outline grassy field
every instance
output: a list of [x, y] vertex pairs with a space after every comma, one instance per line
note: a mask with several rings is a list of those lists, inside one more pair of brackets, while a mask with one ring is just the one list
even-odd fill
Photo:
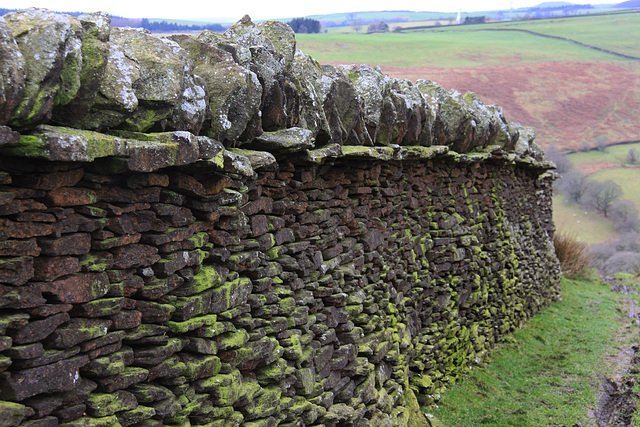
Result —
[[562, 195], [557, 195], [553, 201], [553, 218], [557, 229], [566, 232], [573, 233], [578, 236], [580, 240], [588, 244], [604, 242], [618, 237], [618, 234], [613, 224], [602, 217], [595, 212], [586, 210], [582, 207], [576, 204], [569, 204]]
[[511, 28], [528, 30], [543, 34], [567, 38], [591, 45], [634, 56], [640, 56], [640, 24], [640, 11], [628, 12], [591, 16], [582, 16], [578, 18], [562, 18], [551, 20], [538, 20], [519, 22], [507, 22], [493, 24], [484, 28]]
[[[626, 316], [627, 297], [610, 291], [608, 286], [598, 281], [563, 279], [563, 301], [555, 303], [530, 320], [525, 327], [515, 333], [512, 340], [499, 346], [492, 356], [488, 367], [474, 370], [462, 381], [448, 390], [436, 410], [430, 411], [446, 426], [507, 426], [596, 425], [594, 415], [601, 392], [600, 385], [604, 377], [614, 376], [618, 368], [616, 356], [620, 348], [631, 345], [628, 329], [630, 321]], [[638, 303], [639, 298], [636, 294], [633, 298]]]
[[559, 40], [555, 40], [524, 33], [508, 33], [498, 32], [447, 30], [437, 31], [373, 34], [300, 34], [296, 36], [298, 48], [322, 62], [365, 63], [370, 65], [404, 67], [421, 67], [428, 66], [454, 68], [452, 67], [498, 66], [528, 63], [554, 61], [561, 57], [563, 61], [616, 62], [625, 62], [625, 60], [597, 51]]

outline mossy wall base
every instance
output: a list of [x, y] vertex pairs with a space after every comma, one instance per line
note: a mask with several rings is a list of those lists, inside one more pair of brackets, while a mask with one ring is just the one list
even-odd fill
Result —
[[65, 163], [2, 157], [0, 175], [0, 412], [6, 425], [119, 425], [427, 425], [417, 418], [416, 400], [428, 405], [467, 368], [481, 361], [490, 347], [559, 295], [559, 269], [551, 244], [551, 181], [541, 170], [493, 161], [461, 165], [448, 156], [413, 162], [338, 159], [327, 165], [295, 164], [283, 157], [276, 164], [249, 177], [226, 173], [204, 161], [149, 173], [110, 173], [107, 159], [86, 163]]

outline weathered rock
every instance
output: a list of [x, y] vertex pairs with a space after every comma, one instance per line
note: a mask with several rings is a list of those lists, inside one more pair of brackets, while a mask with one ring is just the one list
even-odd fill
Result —
[[[257, 74], [263, 88], [261, 106], [263, 128], [268, 131], [275, 130], [285, 126], [287, 122], [287, 113], [285, 109], [286, 102], [284, 73], [295, 48], [295, 43], [290, 43], [294, 33], [285, 25], [270, 22], [257, 25], [252, 22], [249, 16], [245, 15], [242, 19], [228, 29], [224, 34], [228, 38], [249, 49], [251, 58], [248, 68]], [[268, 34], [274, 36], [275, 27], [287, 28], [280, 33], [285, 37], [276, 40], [287, 58], [275, 46], [270, 38], [263, 34], [262, 29], [266, 29]]]
[[109, 43], [108, 57], [100, 87], [95, 99], [95, 103], [84, 118], [79, 122], [78, 127], [86, 129], [97, 130], [117, 127], [137, 110], [139, 102], [132, 85], [140, 78], [140, 67], [136, 62], [125, 55], [124, 47], [117, 43]]
[[69, 391], [73, 389], [80, 377], [79, 368], [85, 365], [89, 360], [87, 356], [77, 356], [70, 359], [43, 366], [10, 373], [6, 372], [0, 373], [0, 395], [3, 399], [22, 400], [40, 394], [45, 393]]
[[310, 130], [323, 146], [327, 142], [330, 137], [330, 131], [328, 122], [323, 107], [323, 98], [319, 88], [319, 81], [322, 75], [322, 69], [319, 63], [309, 56], [300, 51], [296, 51], [291, 67], [290, 71], [287, 75], [288, 83], [293, 85], [296, 90], [297, 97], [293, 97], [297, 102], [293, 104], [289, 110], [290, 120], [290, 126], [296, 126]]
[[364, 122], [363, 102], [356, 92], [350, 80], [336, 67], [325, 65], [321, 67], [323, 74], [316, 82], [330, 130], [331, 142], [346, 145], [374, 145], [366, 129]]
[[194, 65], [194, 73], [204, 79], [209, 92], [209, 103], [213, 116], [212, 123], [203, 125], [203, 130], [210, 136], [223, 142], [234, 144], [239, 138], [249, 139], [262, 132], [259, 116], [259, 111], [262, 94], [262, 86], [254, 73], [236, 64], [233, 59], [232, 55], [218, 47], [217, 40], [209, 36], [210, 32], [205, 31], [195, 39], [184, 36], [175, 36], [171, 38], [187, 51], [189, 57]]
[[104, 11], [90, 14], [80, 15], [79, 17], [83, 30], [82, 46], [80, 52], [75, 52], [80, 57], [77, 65], [79, 69], [79, 81], [75, 82], [77, 89], [74, 94], [71, 90], [55, 107], [53, 113], [53, 119], [56, 123], [67, 126], [79, 124], [95, 102], [107, 65], [109, 54], [110, 18]]
[[0, 17], [0, 119], [0, 125], [4, 125], [8, 122], [14, 110], [21, 101], [25, 80], [25, 63], [23, 55], [20, 51], [16, 42], [7, 26], [4, 18]]
[[25, 61], [25, 82], [21, 102], [13, 112], [10, 124], [21, 127], [38, 124], [50, 119], [54, 104], [65, 104], [75, 96], [80, 86], [80, 73], [82, 66], [81, 42], [83, 34], [82, 26], [79, 20], [69, 16], [56, 14], [44, 9], [29, 8], [25, 10], [8, 14], [4, 18], [7, 25], [18, 45]]
[[294, 127], [272, 132], [266, 132], [254, 139], [251, 143], [246, 146], [249, 148], [263, 150], [275, 153], [289, 153], [312, 149], [315, 145], [315, 139], [311, 130]]
[[163, 40], [152, 36], [149, 32], [139, 30], [114, 28], [111, 33], [110, 43], [122, 45], [125, 57], [135, 62], [139, 67], [139, 77], [132, 82], [132, 88], [138, 101], [138, 107], [131, 117], [126, 118], [122, 127], [129, 130], [138, 131], [146, 131], [162, 120], [167, 118], [180, 101], [183, 91], [185, 64], [183, 59], [173, 51], [173, 47]]

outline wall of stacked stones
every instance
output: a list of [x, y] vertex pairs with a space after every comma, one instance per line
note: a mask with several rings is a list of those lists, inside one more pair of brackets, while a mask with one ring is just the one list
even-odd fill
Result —
[[0, 19], [0, 420], [6, 426], [226, 425], [428, 425], [418, 406], [433, 404], [448, 385], [482, 360], [494, 344], [559, 295], [559, 269], [551, 241], [551, 165], [534, 141], [533, 131], [507, 120], [499, 107], [483, 105], [474, 95], [445, 90], [432, 81], [398, 81], [369, 66], [322, 66], [296, 49], [293, 31], [277, 22], [254, 24], [246, 17], [223, 34], [158, 38], [138, 30], [110, 28], [108, 16], [98, 13], [75, 18], [31, 8]]
[[479, 362], [493, 344], [557, 296], [557, 271], [547, 237], [551, 227], [550, 184], [529, 171], [510, 166], [485, 164], [459, 165], [443, 159], [409, 163], [349, 160], [321, 166], [296, 166], [283, 160], [278, 171], [266, 171], [250, 178], [190, 168], [165, 168], [154, 173], [103, 174], [100, 164], [64, 164], [3, 158], [2, 163], [2, 242], [2, 286], [0, 406], [14, 425], [30, 420], [88, 425], [132, 424], [152, 419], [170, 425], [244, 422], [248, 425], [379, 424], [408, 416], [407, 393], [412, 389], [422, 403], [431, 403], [465, 368]]

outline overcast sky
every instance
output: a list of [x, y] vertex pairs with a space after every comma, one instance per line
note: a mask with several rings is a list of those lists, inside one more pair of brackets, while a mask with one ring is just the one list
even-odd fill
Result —
[[156, 0], [151, 2], [131, 0], [0, 0], [0, 8], [13, 8], [42, 7], [58, 11], [105, 11], [109, 14], [133, 18], [137, 17], [177, 19], [193, 19], [214, 18], [234, 21], [249, 13], [253, 20], [298, 17], [320, 14], [343, 12], [397, 10], [456, 12], [460, 9], [464, 12], [493, 10], [534, 6], [545, 0], [538, 0], [411, 0], [248, 0]]

